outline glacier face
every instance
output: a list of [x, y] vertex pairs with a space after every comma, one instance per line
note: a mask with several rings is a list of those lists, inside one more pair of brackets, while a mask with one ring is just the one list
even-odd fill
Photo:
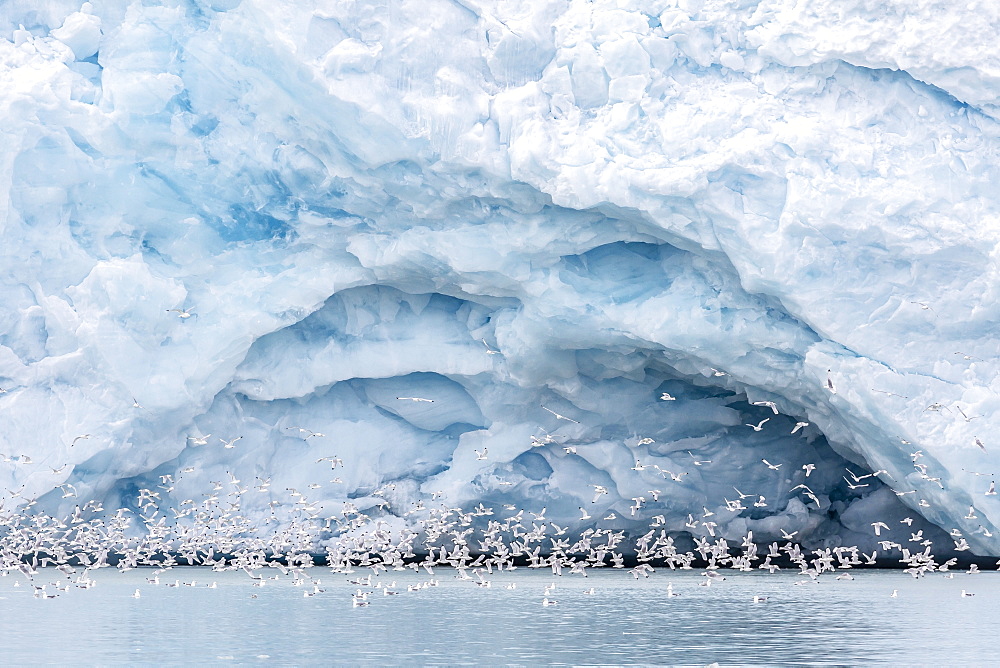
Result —
[[[918, 514], [946, 530], [958, 527], [979, 554], [1000, 554], [997, 498], [983, 495], [994, 473], [997, 410], [998, 232], [997, 9], [985, 4], [958, 8], [938, 2], [635, 0], [297, 2], [294, 7], [253, 0], [110, 2], [7, 3], [0, 13], [3, 129], [0, 292], [1, 486], [52, 510], [74, 507], [54, 488], [63, 482], [116, 506], [164, 473], [176, 475], [175, 500], [191, 497], [230, 472], [246, 481], [271, 477], [275, 490], [319, 484], [309, 498], [331, 513], [348, 498], [364, 510], [383, 502], [371, 492], [392, 482], [389, 513], [400, 516], [418, 500], [546, 507], [554, 520], [582, 527], [578, 507], [618, 514], [622, 528], [662, 513], [670, 530], [685, 531], [687, 516], [714, 508], [721, 535], [799, 533], [806, 540], [872, 544], [870, 521]], [[734, 486], [768, 504], [741, 513], [724, 510]], [[853, 490], [844, 469], [886, 472]], [[245, 507], [262, 518], [272, 497], [261, 493]], [[822, 510], [791, 488], [806, 481], [819, 497]], [[317, 458], [343, 458], [335, 474]], [[593, 484], [610, 488], [593, 507]]]

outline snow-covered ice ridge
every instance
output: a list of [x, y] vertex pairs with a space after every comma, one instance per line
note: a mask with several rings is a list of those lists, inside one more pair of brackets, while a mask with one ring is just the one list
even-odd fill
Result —
[[[582, 527], [580, 505], [596, 517], [615, 511], [623, 528], [662, 513], [671, 530], [684, 531], [688, 515], [714, 509], [721, 536], [799, 531], [805, 541], [871, 542], [872, 519], [921, 515], [948, 531], [958, 527], [979, 554], [1000, 554], [1000, 501], [986, 494], [1000, 453], [997, 374], [1000, 61], [1000, 4], [930, 0], [663, 0], [115, 1], [12, 1], [0, 6], [0, 196], [0, 420], [0, 483], [8, 504], [39, 496], [39, 508], [69, 513], [75, 503], [54, 486], [68, 482], [83, 496], [121, 505], [168, 473], [179, 479], [163, 503], [198, 494], [213, 480], [272, 478], [273, 489], [298, 488], [331, 513], [348, 498], [363, 510], [383, 501], [370, 493], [382, 485], [399, 523], [416, 501], [548, 507], [548, 518]], [[726, 511], [734, 487], [767, 500], [745, 511]], [[886, 472], [857, 486], [845, 470]], [[243, 510], [264, 517], [268, 494]], [[335, 473], [317, 459], [335, 456], [345, 462]], [[805, 481], [822, 509], [792, 487]], [[610, 489], [593, 506], [594, 484]]]

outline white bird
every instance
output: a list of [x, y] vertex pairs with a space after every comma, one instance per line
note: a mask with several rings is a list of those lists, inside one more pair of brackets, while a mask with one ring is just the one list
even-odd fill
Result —
[[542, 409], [554, 415], [558, 419], [569, 421], [574, 423], [579, 424], [579, 422], [570, 418], [557, 413], [549, 408], [542, 406]]
[[760, 460], [766, 464], [768, 468], [775, 471], [779, 470], [782, 465], [783, 464], [771, 464], [768, 460], [764, 459]]
[[766, 406], [770, 408], [775, 415], [779, 414], [779, 412], [775, 402], [771, 401], [759, 401], [757, 402], [752, 402], [752, 405], [759, 406]]
[[224, 445], [224, 447], [230, 449], [235, 448], [235, 443], [243, 438], [241, 435], [229, 441], [224, 440], [226, 439], [219, 439]]
[[875, 536], [880, 536], [881, 529], [889, 530], [889, 526], [882, 522], [875, 522], [870, 524], [873, 527]]
[[687, 454], [694, 460], [693, 465], [697, 466], [701, 466], [704, 464], [712, 463], [712, 460], [698, 460], [696, 456], [688, 449]]
[[789, 433], [794, 434], [810, 424], [809, 422], [800, 421], [795, 424], [794, 428]]
[[762, 420], [756, 425], [748, 423], [745, 425], [750, 427], [757, 432], [762, 431], [763, 427], [763, 424], [770, 420], [770, 418], [766, 418]]
[[663, 392], [660, 397], [660, 400], [665, 401], [673, 401], [677, 398], [673, 396], [666, 392]]
[[141, 597], [141, 594], [139, 589], [136, 589], [132, 595], [132, 597], [137, 599]]
[[962, 588], [961, 593], [961, 597], [971, 597], [975, 595], [976, 594], [968, 592]]
[[88, 439], [91, 437], [91, 434], [81, 434], [83, 435], [76, 436], [72, 441], [69, 447], [73, 447], [78, 441]]
[[805, 477], [808, 478], [812, 471], [814, 471], [816, 468], [815, 464], [809, 463], [810, 464], [805, 464], [801, 467], [805, 472]]
[[500, 353], [498, 352], [500, 351], [491, 349], [489, 345], [486, 341], [485, 339], [481, 339], [481, 340], [486, 348], [486, 353], [489, 355], [495, 355]]
[[585, 521], [593, 518], [589, 515], [585, 509], [582, 506], [578, 508], [581, 511], [582, 515], [580, 519], [580, 521]]
[[885, 394], [889, 396], [893, 396], [905, 399], [908, 399], [909, 397], [895, 393], [890, 391], [882, 390], [875, 388], [871, 388], [872, 391], [879, 393]]
[[977, 437], [974, 437], [975, 443], [977, 446], [981, 448], [983, 452], [986, 452], [986, 448], [982, 441]]
[[830, 375], [833, 370], [829, 369], [828, 370], [826, 381], [826, 389], [832, 393], [832, 394], [836, 394], [837, 391], [833, 382]]
[[166, 312], [173, 312], [177, 313], [180, 319], [186, 319], [190, 318], [193, 314], [191, 313], [194, 307], [191, 307], [187, 309], [167, 309]]
[[187, 438], [192, 446], [201, 446], [207, 444], [207, 440], [212, 434], [208, 434], [201, 437], [188, 436]]
[[843, 475], [843, 479], [847, 482], [848, 486], [851, 490], [869, 486], [868, 484], [854, 484]]
[[482, 451], [474, 450], [476, 454], [476, 460], [486, 460], [487, 458], [488, 448], [484, 447]]
[[891, 598], [897, 598], [898, 596], [898, 590], [894, 589], [890, 595]]
[[990, 486], [987, 492], [985, 492], [985, 495], [997, 495], [997, 493], [995, 489], [995, 481], [991, 481]]
[[306, 439], [314, 437], [323, 437], [326, 435], [319, 432], [315, 432], [306, 428], [296, 427], [286, 427], [287, 430], [296, 430], [301, 434], [305, 434], [304, 438]]
[[965, 422], [970, 422], [975, 419], [983, 417], [982, 415], [973, 416], [969, 416], [962, 410], [960, 406], [956, 405], [955, 407], [962, 416]]
[[396, 397], [397, 400], [403, 400], [407, 401], [420, 402], [432, 403], [435, 401], [432, 399], [417, 397]]

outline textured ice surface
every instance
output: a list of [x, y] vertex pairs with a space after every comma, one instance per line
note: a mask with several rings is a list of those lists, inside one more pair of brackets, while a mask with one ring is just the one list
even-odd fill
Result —
[[[801, 539], [872, 543], [870, 521], [920, 514], [945, 529], [960, 528], [978, 553], [1000, 553], [998, 497], [984, 495], [994, 473], [1000, 387], [997, 382], [998, 270], [998, 10], [991, 3], [656, 0], [299, 2], [221, 0], [75, 3], [13, 1], [0, 6], [0, 226], [0, 450], [0, 485], [50, 509], [72, 510], [58, 483], [117, 505], [169, 472], [180, 480], [166, 503], [194, 496], [230, 472], [246, 481], [271, 476], [275, 492], [320, 483], [308, 496], [323, 509], [376, 506], [375, 488], [394, 482], [388, 512], [401, 516], [416, 502], [516, 504], [582, 528], [579, 508], [618, 515], [621, 528], [663, 514], [670, 530], [684, 531], [688, 514], [714, 508], [721, 535], [799, 531]], [[767, 501], [745, 511], [725, 511], [734, 486]], [[848, 488], [844, 467], [882, 473], [869, 487]], [[245, 508], [263, 518], [273, 495], [258, 494]], [[804, 481], [819, 497], [822, 509], [791, 488]], [[346, 465], [331, 473], [326, 456], [340, 456]], [[594, 505], [592, 484], [610, 488]], [[781, 415], [751, 402], [773, 400]]]

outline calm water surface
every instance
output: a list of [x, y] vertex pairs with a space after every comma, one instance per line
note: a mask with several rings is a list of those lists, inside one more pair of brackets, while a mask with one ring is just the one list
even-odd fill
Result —
[[[705, 588], [697, 571], [675, 572], [660, 570], [640, 582], [623, 570], [590, 571], [587, 578], [524, 569], [488, 576], [490, 589], [457, 579], [453, 570], [435, 569], [439, 586], [408, 593], [406, 585], [426, 582], [431, 576], [410, 571], [382, 573], [375, 582], [396, 584], [397, 597], [374, 590], [369, 607], [353, 608], [350, 595], [360, 587], [347, 582], [371, 571], [335, 575], [325, 568], [309, 569], [325, 591], [309, 599], [287, 576], [257, 588], [245, 573], [214, 573], [207, 569], [176, 568], [160, 576], [160, 582], [196, 583], [197, 587], [148, 585], [149, 569], [119, 573], [107, 568], [91, 575], [99, 584], [90, 590], [72, 589], [51, 600], [34, 599], [32, 588], [20, 574], [0, 578], [0, 629], [2, 665], [190, 664], [343, 665], [580, 664], [729, 665], [1000, 665], [996, 620], [1000, 618], [1000, 575], [994, 572], [971, 575], [958, 571], [951, 580], [938, 573], [918, 580], [900, 572], [854, 571], [855, 579], [838, 581], [828, 573], [815, 584], [795, 585], [801, 578], [792, 573], [726, 573], [727, 580]], [[543, 607], [543, 590], [554, 581], [557, 606]], [[48, 570], [35, 577], [37, 582], [67, 581], [58, 571]], [[667, 582], [680, 597], [667, 598]], [[769, 597], [765, 603], [752, 603], [754, 595]], [[961, 598], [962, 588], [976, 596]]]

